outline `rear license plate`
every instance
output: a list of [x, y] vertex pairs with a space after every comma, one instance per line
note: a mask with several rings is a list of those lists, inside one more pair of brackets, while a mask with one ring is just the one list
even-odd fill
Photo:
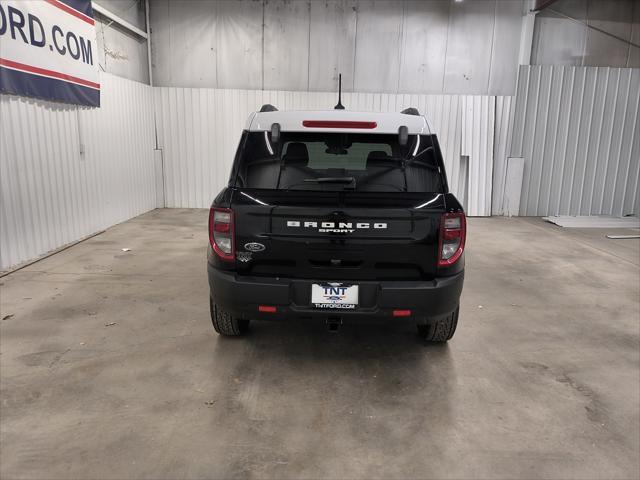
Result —
[[340, 283], [326, 283], [322, 284], [312, 284], [311, 301], [314, 307], [324, 309], [355, 309], [358, 304], [358, 285], [352, 285]]

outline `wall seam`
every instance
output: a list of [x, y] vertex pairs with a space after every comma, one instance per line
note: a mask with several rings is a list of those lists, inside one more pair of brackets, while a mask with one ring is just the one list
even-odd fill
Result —
[[356, 81], [357, 49], [358, 29], [359, 3], [355, 8], [355, 28], [354, 37], [353, 56], [353, 60], [352, 83], [352, 88], [351, 90], [353, 93], [356, 89], [355, 85]]
[[495, 37], [497, 18], [497, 0], [494, 0], [494, 14], [492, 32], [490, 51], [489, 62], [489, 70], [488, 74], [487, 83], [486, 94], [489, 94], [490, 90], [491, 80], [493, 68], [494, 47], [495, 41]]
[[265, 55], [265, 16], [266, 0], [262, 0], [262, 23], [261, 27], [262, 31], [261, 40], [261, 61], [262, 65], [261, 72], [261, 90], [264, 91], [264, 83], [265, 61], [264, 63]]
[[447, 31], [445, 43], [445, 50], [444, 54], [445, 58], [443, 72], [441, 91], [441, 93], [445, 93], [445, 81], [447, 74], [447, 67], [449, 39], [451, 28], [451, 19], [452, 15], [451, 10], [451, 2], [448, 2], [448, 10], [447, 27]]
[[399, 31], [398, 34], [398, 72], [396, 86], [396, 94], [400, 93], [400, 81], [402, 69], [403, 61], [403, 43], [404, 29], [406, 14], [406, 0], [403, 0], [402, 5], [402, 13]]
[[589, 26], [589, 2], [585, 2], [585, 22], [583, 40], [581, 60], [581, 64], [580, 65], [584, 67], [585, 65], [586, 49], [590, 31]]

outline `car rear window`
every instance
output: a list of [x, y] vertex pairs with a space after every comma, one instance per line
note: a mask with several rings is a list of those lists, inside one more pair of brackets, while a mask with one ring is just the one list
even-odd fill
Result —
[[316, 132], [282, 132], [279, 143], [272, 143], [268, 132], [245, 132], [238, 154], [232, 182], [237, 186], [244, 188], [288, 190], [336, 190], [398, 192], [442, 192], [444, 184], [441, 163], [437, 157], [434, 135], [410, 135], [407, 145], [401, 146], [397, 135], [389, 134], [338, 133]]
[[[329, 169], [329, 168], [336, 169], [344, 168], [348, 170], [366, 170], [367, 161], [368, 155], [372, 152], [383, 152], [388, 156], [392, 156], [392, 152], [389, 144], [379, 143], [360, 143], [354, 142], [345, 154], [339, 155], [326, 152], [327, 147], [324, 142], [305, 142], [309, 156], [308, 167], [316, 170]], [[283, 147], [283, 155], [286, 156], [288, 148], [294, 142], [288, 142]]]

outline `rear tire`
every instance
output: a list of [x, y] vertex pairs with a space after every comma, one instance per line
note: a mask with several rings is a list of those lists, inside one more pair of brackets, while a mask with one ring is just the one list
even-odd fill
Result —
[[418, 325], [418, 333], [425, 341], [436, 343], [442, 343], [446, 342], [452, 338], [456, 330], [459, 313], [459, 305], [453, 312], [443, 319], [436, 322], [425, 325]]
[[212, 323], [215, 330], [218, 334], [225, 336], [240, 336], [245, 334], [248, 330], [249, 320], [235, 318], [228, 312], [222, 309], [210, 299], [210, 311]]

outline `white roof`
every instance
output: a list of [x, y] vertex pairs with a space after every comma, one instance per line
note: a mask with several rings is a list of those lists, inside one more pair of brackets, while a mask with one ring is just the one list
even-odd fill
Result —
[[[327, 132], [380, 133], [398, 133], [399, 126], [407, 126], [409, 134], [425, 134], [434, 133], [430, 128], [426, 117], [399, 113], [359, 112], [344, 110], [328, 110], [324, 111], [287, 111], [255, 112], [250, 115], [245, 128], [250, 131], [270, 131], [273, 123], [279, 123], [281, 131], [300, 132], [322, 131]], [[375, 126], [370, 125], [366, 128], [348, 128], [307, 127], [302, 124], [306, 121], [339, 121], [362, 122], [375, 122]]]

